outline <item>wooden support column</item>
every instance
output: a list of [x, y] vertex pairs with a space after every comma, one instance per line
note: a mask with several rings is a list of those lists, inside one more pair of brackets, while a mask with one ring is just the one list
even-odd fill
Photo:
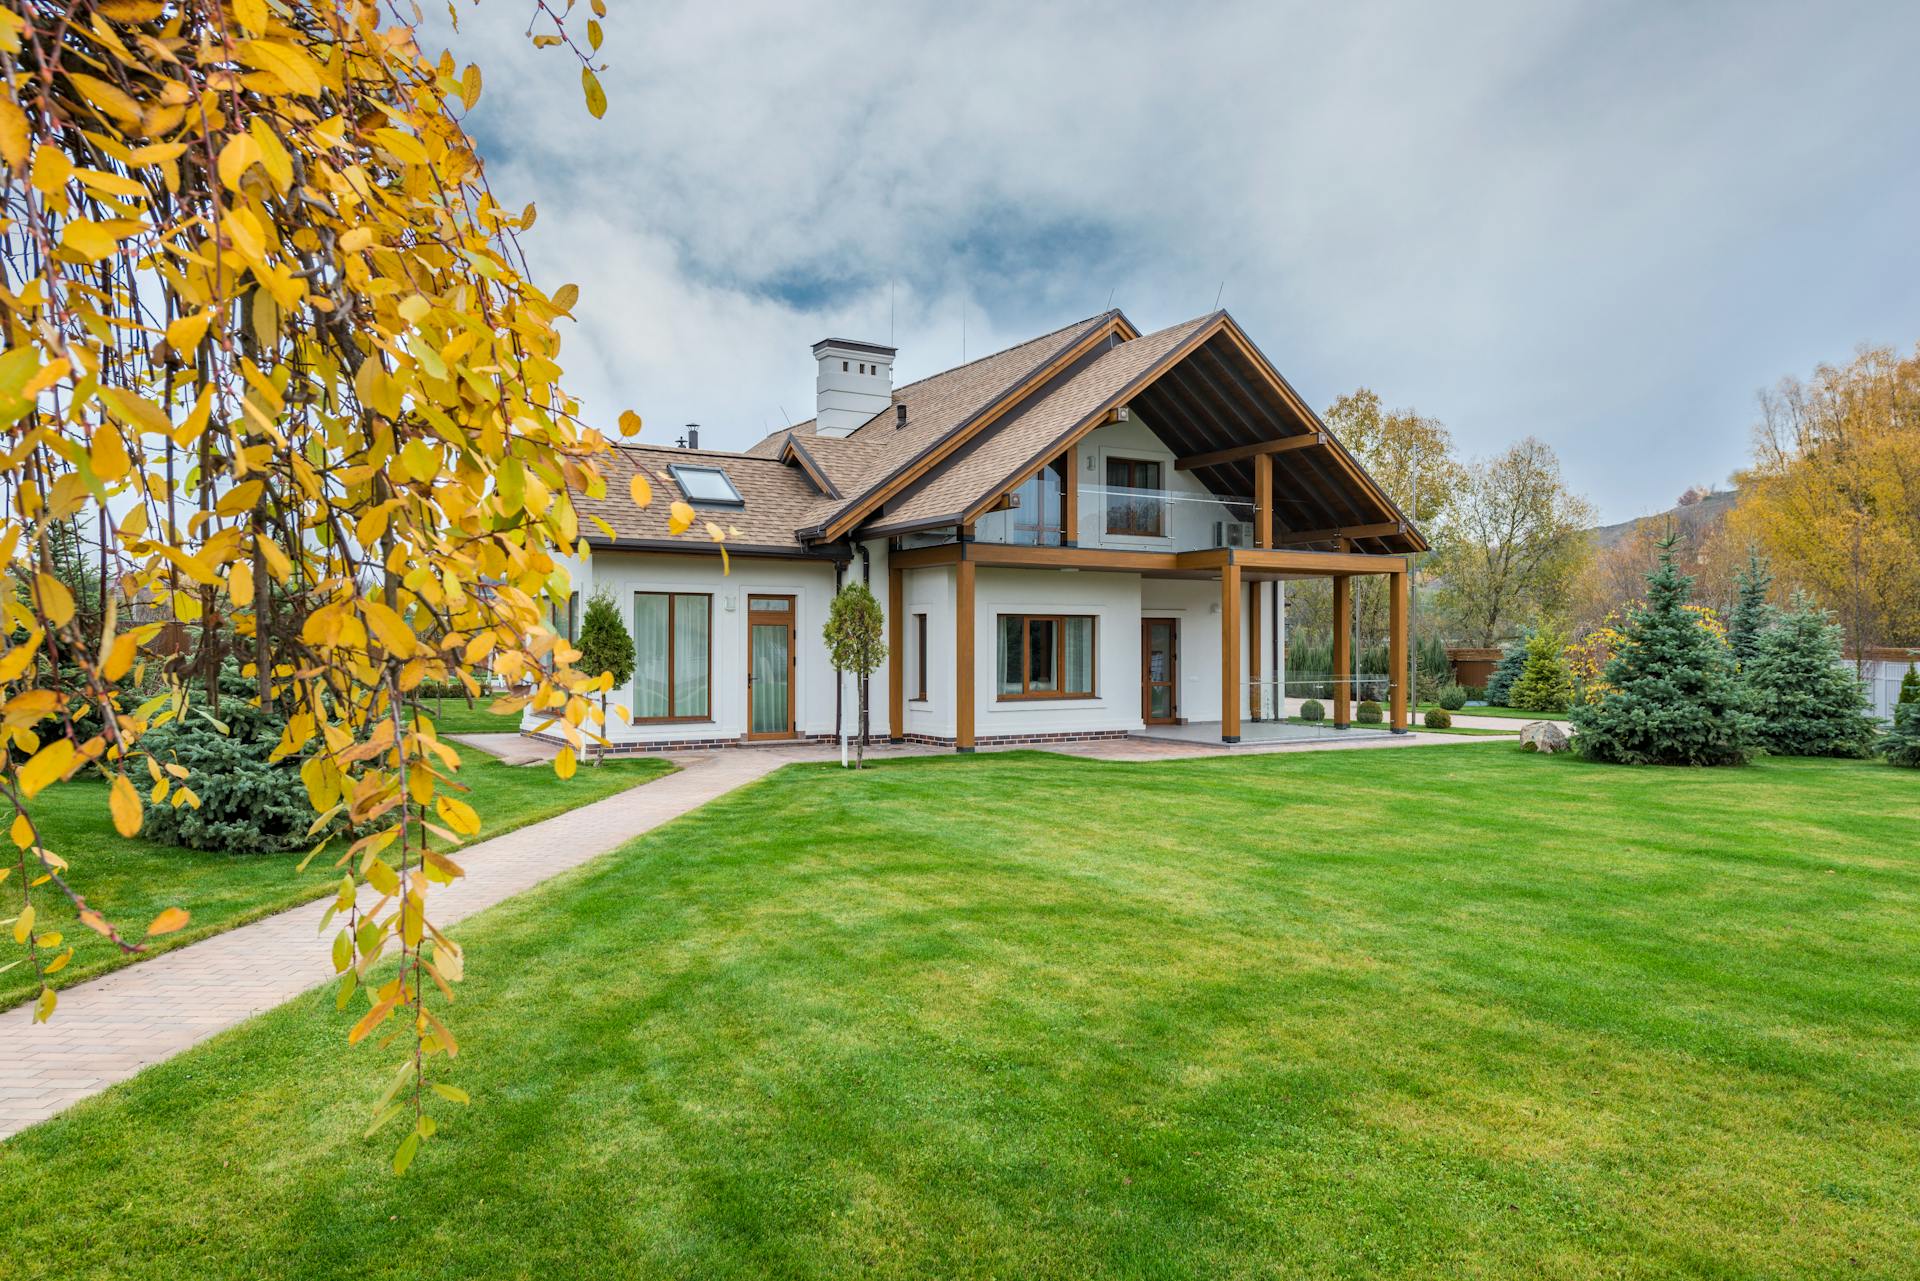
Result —
[[1404, 572], [1390, 574], [1390, 725], [1394, 733], [1406, 733], [1409, 726], [1408, 713], [1409, 575]]
[[1273, 480], [1274, 458], [1272, 454], [1260, 454], [1254, 460], [1255, 482], [1255, 522], [1256, 544], [1259, 548], [1269, 549], [1273, 548]]
[[1221, 660], [1222, 694], [1222, 740], [1228, 744], [1240, 741], [1241, 720], [1240, 716], [1241, 686], [1240, 674], [1241, 644], [1241, 570], [1237, 564], [1230, 562], [1221, 568], [1221, 607], [1222, 629]]
[[1253, 721], [1262, 721], [1261, 676], [1263, 651], [1262, 628], [1262, 584], [1256, 582], [1249, 584], [1247, 595], [1247, 652], [1249, 715]]
[[1080, 528], [1080, 450], [1077, 444], [1068, 448], [1065, 456], [1063, 513], [1065, 526], [1063, 540], [1066, 546], [1077, 546]]
[[1332, 721], [1336, 728], [1346, 728], [1351, 720], [1352, 637], [1353, 623], [1351, 579], [1343, 574], [1333, 578]]
[[889, 596], [887, 608], [889, 645], [888, 660], [889, 741], [896, 744], [904, 741], [904, 694], [905, 672], [904, 637], [905, 627], [904, 604], [904, 569], [889, 566]]
[[958, 752], [973, 752], [975, 747], [975, 564], [962, 558], [956, 565], [956, 628], [955, 747]]

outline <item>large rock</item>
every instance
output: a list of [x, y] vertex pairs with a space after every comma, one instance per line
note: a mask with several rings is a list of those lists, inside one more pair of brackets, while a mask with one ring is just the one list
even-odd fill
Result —
[[1549, 754], [1568, 750], [1570, 745], [1568, 736], [1560, 724], [1550, 721], [1538, 721], [1525, 724], [1520, 733], [1521, 746], [1526, 750]]

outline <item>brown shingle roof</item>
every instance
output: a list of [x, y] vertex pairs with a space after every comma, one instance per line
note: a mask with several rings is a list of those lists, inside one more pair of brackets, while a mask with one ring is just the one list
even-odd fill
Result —
[[874, 524], [878, 530], [927, 523], [940, 518], [958, 519], [972, 504], [993, 493], [1035, 461], [1058, 453], [1060, 440], [1087, 417], [1116, 402], [1141, 375], [1216, 318], [1211, 315], [1178, 324], [1109, 349], [1064, 382], [997, 425], [994, 430], [936, 472]]
[[[607, 480], [607, 496], [598, 500], [576, 492], [573, 498], [590, 541], [604, 541], [607, 533], [588, 518], [597, 516], [611, 527], [615, 539], [622, 542], [683, 542], [691, 553], [705, 550], [698, 530], [683, 536], [671, 535], [667, 526], [670, 505], [685, 496], [667, 470], [674, 463], [716, 466], [724, 470], [744, 500], [744, 507], [693, 504], [702, 522], [711, 521], [729, 531], [728, 546], [793, 551], [803, 550], [794, 533], [820, 501], [820, 493], [801, 469], [775, 460], [728, 452], [620, 444], [600, 466]], [[653, 489], [653, 503], [644, 509], [633, 505], [629, 480], [636, 470], [644, 471]]]

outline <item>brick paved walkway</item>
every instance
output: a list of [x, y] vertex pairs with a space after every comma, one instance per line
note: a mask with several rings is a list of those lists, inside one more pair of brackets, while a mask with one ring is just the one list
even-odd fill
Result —
[[[0, 1140], [333, 977], [329, 951], [315, 932], [322, 905], [311, 902], [64, 990], [52, 1022], [35, 1027], [28, 1004], [0, 1013]], [[530, 888], [791, 762], [836, 759], [835, 747], [799, 746], [726, 750], [699, 756], [673, 757], [681, 771], [468, 848], [459, 859], [468, 872], [459, 884], [435, 890], [435, 920], [449, 924]], [[1174, 759], [1228, 754], [1221, 746], [1130, 738], [1061, 745], [1047, 750], [1109, 760]], [[1438, 743], [1461, 745], [1512, 740], [1414, 734], [1349, 742], [1273, 744], [1240, 752], [1388, 748]], [[520, 748], [524, 741], [513, 735], [471, 735], [466, 740], [489, 750]], [[870, 757], [946, 754], [945, 749], [875, 745]]]

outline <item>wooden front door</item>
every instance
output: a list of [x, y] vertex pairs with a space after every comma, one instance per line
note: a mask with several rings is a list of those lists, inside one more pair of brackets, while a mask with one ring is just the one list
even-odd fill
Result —
[[748, 661], [749, 739], [791, 738], [794, 734], [794, 693], [796, 666], [794, 647], [794, 597], [750, 595], [748, 613]]
[[1170, 618], [1143, 618], [1142, 623], [1142, 719], [1147, 724], [1171, 724], [1178, 720], [1177, 696], [1178, 620]]

